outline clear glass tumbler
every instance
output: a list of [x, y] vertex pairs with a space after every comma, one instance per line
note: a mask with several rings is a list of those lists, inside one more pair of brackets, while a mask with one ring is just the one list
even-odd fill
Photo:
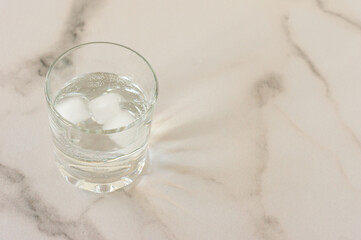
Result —
[[105, 192], [112, 192], [133, 182], [141, 172], [147, 159], [147, 145], [150, 132], [152, 117], [158, 93], [158, 84], [156, 76], [149, 63], [140, 54], [129, 48], [118, 44], [106, 42], [91, 42], [71, 48], [56, 59], [50, 67], [46, 77], [45, 94], [49, 109], [49, 118], [57, 165], [61, 173], [68, 182], [82, 189], [100, 193]]

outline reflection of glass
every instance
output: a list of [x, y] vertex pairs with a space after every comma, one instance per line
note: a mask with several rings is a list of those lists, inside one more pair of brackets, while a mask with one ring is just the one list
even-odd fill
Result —
[[52, 137], [55, 148], [56, 162], [60, 171], [67, 181], [80, 188], [95, 192], [110, 192], [123, 187], [133, 182], [143, 169], [147, 155], [147, 143], [151, 125], [153, 110], [157, 99], [158, 85], [156, 77], [149, 63], [140, 55], [127, 47], [112, 43], [102, 42], [93, 42], [77, 46], [63, 53], [51, 66], [46, 77], [45, 93], [49, 108], [49, 119], [52, 132]]

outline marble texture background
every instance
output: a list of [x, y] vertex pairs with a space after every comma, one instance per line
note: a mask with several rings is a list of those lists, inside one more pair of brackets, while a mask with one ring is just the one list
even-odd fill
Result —
[[[317, 0], [161, 1], [121, 1], [79, 0], [51, 1], [0, 0], [0, 239], [65, 239], [70, 240], [163, 239], [330, 240], [361, 240], [361, 2], [357, 0]], [[93, 194], [75, 189], [64, 181], [58, 172], [54, 163], [43, 87], [45, 75], [49, 65], [59, 53], [76, 44], [96, 40], [117, 42], [129, 46], [143, 54], [154, 67], [160, 82], [160, 96], [154, 120], [151, 139], [152, 162], [146, 173], [133, 188], [106, 195]]]

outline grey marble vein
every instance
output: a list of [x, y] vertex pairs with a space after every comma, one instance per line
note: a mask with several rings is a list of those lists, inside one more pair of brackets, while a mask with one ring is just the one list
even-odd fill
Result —
[[357, 22], [358, 21], [353, 20], [342, 14], [328, 9], [327, 8], [322, 0], [315, 0], [317, 5], [318, 6], [320, 10], [337, 18], [349, 24], [354, 27], [360, 31], [361, 31], [361, 23]]
[[281, 240], [286, 239], [286, 235], [284, 231], [282, 226], [276, 217], [268, 214], [264, 206], [263, 199], [263, 175], [267, 169], [269, 158], [269, 151], [267, 131], [266, 126], [261, 132], [264, 132], [258, 137], [257, 144], [257, 153], [258, 151], [257, 159], [261, 160], [260, 165], [254, 175], [253, 180], [254, 183], [250, 193], [250, 198], [252, 202], [257, 205], [255, 211], [258, 214], [253, 214], [252, 217], [255, 223], [256, 229], [255, 235], [260, 239], [275, 240]]
[[259, 106], [264, 106], [268, 101], [276, 96], [283, 91], [282, 81], [280, 77], [274, 74], [269, 74], [269, 75], [263, 78], [258, 81], [255, 87], [257, 98], [257, 99]]
[[156, 193], [155, 189], [151, 192], [154, 194], [149, 195], [145, 192], [137, 191], [134, 187], [125, 192], [119, 192], [113, 195], [118, 194], [120, 196], [116, 196], [126, 200], [128, 204], [134, 208], [134, 214], [136, 214], [142, 222], [142, 225], [158, 225], [163, 233], [167, 239], [178, 240], [178, 239], [174, 233], [162, 218], [161, 215], [164, 215], [164, 213], [158, 209], [152, 204], [151, 197], [160, 198], [161, 195]]
[[4, 180], [11, 183], [11, 184], [16, 183], [22, 182], [24, 179], [25, 178], [24, 175], [17, 171], [13, 169], [6, 167], [2, 164], [0, 162], [0, 175], [3, 179]]
[[83, 210], [79, 216], [79, 218], [83, 218], [89, 211], [91, 209], [98, 203], [105, 199], [104, 196], [102, 196], [96, 199], [92, 202]]
[[258, 232], [255, 234], [258, 235], [260, 239], [271, 240], [286, 240], [287, 238], [285, 233], [278, 220], [274, 216], [268, 215], [263, 215], [262, 217], [262, 221], [260, 222], [260, 226], [258, 226]]
[[283, 24], [282, 25], [286, 36], [288, 41], [290, 44], [296, 51], [300, 58], [304, 60], [313, 74], [321, 81], [324, 86], [326, 92], [326, 96], [329, 100], [334, 110], [339, 121], [343, 127], [344, 129], [349, 135], [357, 146], [361, 149], [361, 142], [358, 138], [354, 132], [345, 122], [342, 118], [341, 114], [340, 113], [338, 105], [334, 98], [332, 96], [330, 87], [326, 79], [316, 65], [311, 59], [305, 51], [293, 40], [292, 35], [288, 26], [288, 18], [284, 18]]
[[[220, 190], [221, 190], [223, 194], [227, 195], [232, 201], [239, 202], [240, 198], [240, 196], [226, 188], [224, 183], [210, 174], [205, 170], [201, 168], [182, 165], [183, 164], [172, 163], [168, 163], [166, 164], [162, 164], [162, 166], [159, 166], [159, 169], [163, 169], [166, 171], [171, 171], [178, 174], [188, 177], [194, 178], [203, 181], [208, 185], [210, 184], [216, 187]], [[165, 182], [161, 183], [168, 186], [176, 188], [181, 191], [187, 194], [193, 194], [195, 193], [191, 190], [181, 186], [178, 186], [169, 182]]]
[[278, 74], [270, 73], [262, 77], [255, 83], [253, 92], [255, 100], [259, 108], [259, 119], [260, 133], [256, 141], [257, 152], [256, 159], [260, 161], [252, 179], [253, 184], [248, 196], [255, 206], [255, 213], [251, 214], [256, 228], [255, 235], [260, 239], [279, 240], [286, 239], [286, 235], [281, 225], [276, 217], [268, 214], [263, 202], [263, 176], [268, 166], [270, 158], [268, 138], [268, 126], [265, 122], [262, 112], [262, 108], [284, 91], [283, 80]]
[[206, 174], [204, 170], [200, 168], [190, 167], [183, 165], [174, 163], [170, 163], [168, 164], [163, 164], [162, 168], [176, 172], [183, 175], [186, 175], [198, 178], [203, 180], [204, 181], [219, 185], [223, 185], [223, 183], [219, 180], [215, 178], [209, 174]]
[[[6, 166], [0, 163], [0, 178], [3, 186], [0, 191], [5, 200], [5, 204], [9, 205], [13, 209], [23, 215], [33, 220], [39, 231], [40, 232], [50, 237], [56, 237], [62, 239], [73, 240], [84, 239], [99, 240], [103, 238], [92, 223], [84, 219], [70, 220], [64, 218], [58, 214], [54, 208], [47, 206], [38, 195], [28, 182], [25, 176], [17, 170]], [[11, 194], [6, 191], [10, 188], [12, 189]]]
[[289, 28], [287, 24], [289, 18], [285, 17], [282, 26], [288, 41], [296, 51], [299, 56], [304, 60], [312, 72], [323, 84], [328, 98], [331, 98], [330, 94], [330, 88], [328, 83], [326, 79], [321, 73], [320, 71], [307, 54], [292, 38], [292, 36]]
[[[60, 39], [56, 41], [51, 51], [43, 53], [39, 53], [39, 55], [33, 59], [25, 61], [19, 65], [19, 68], [15, 71], [5, 75], [4, 74], [0, 77], [13, 80], [8, 82], [14, 84], [13, 88], [14, 92], [23, 97], [25, 97], [29, 91], [43, 83], [46, 74], [50, 65], [55, 59], [60, 54], [69, 48], [80, 43], [86, 24], [87, 19], [93, 15], [96, 10], [99, 10], [100, 0], [78, 0], [73, 2], [68, 19], [65, 23], [64, 29]], [[67, 64], [71, 64], [70, 58]]]
[[174, 233], [164, 221], [159, 217], [157, 213], [153, 212], [152, 215], [152, 219], [146, 223], [149, 224], [158, 224], [161, 228], [164, 233], [167, 237], [167, 239], [178, 240], [178, 239]]
[[351, 183], [350, 179], [346, 173], [344, 168], [342, 165], [342, 161], [332, 150], [320, 143], [313, 137], [303, 130], [302, 130], [300, 126], [298, 126], [296, 122], [292, 119], [286, 113], [276, 106], [275, 106], [278, 111], [281, 115], [292, 127], [292, 128], [306, 139], [316, 146], [320, 149], [330, 154], [331, 157], [335, 159], [336, 163], [336, 165], [340, 174], [345, 182], [346, 186], [347, 186], [353, 191], [357, 191], [357, 190]]
[[41, 64], [38, 67], [37, 73], [41, 76], [45, 76], [46, 73], [51, 63], [55, 58], [55, 54], [59, 55], [61, 51], [65, 50], [80, 43], [82, 32], [83, 34], [86, 23], [86, 18], [91, 15], [94, 10], [99, 10], [98, 6], [101, 1], [99, 0], [78, 0], [73, 2], [73, 4], [67, 21], [66, 21], [64, 33], [61, 35], [61, 39], [58, 40], [57, 44], [52, 52], [43, 54], [37, 61]]

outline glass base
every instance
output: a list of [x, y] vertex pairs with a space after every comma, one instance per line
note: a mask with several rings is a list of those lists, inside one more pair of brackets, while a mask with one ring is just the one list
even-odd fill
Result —
[[132, 155], [131, 163], [137, 162], [136, 166], [133, 163], [131, 168], [129, 168], [129, 160], [125, 159], [115, 160], [119, 163], [115, 165], [118, 169], [114, 170], [114, 161], [112, 162], [112, 166], [105, 168], [98, 167], [98, 163], [88, 163], [85, 169], [83, 164], [82, 166], [75, 166], [69, 162], [69, 157], [56, 151], [57, 166], [60, 172], [67, 182], [78, 188], [92, 192], [99, 193], [109, 193], [127, 186], [133, 183], [142, 172], [149, 158], [147, 149], [146, 148], [141, 151], [137, 151], [136, 156]]

